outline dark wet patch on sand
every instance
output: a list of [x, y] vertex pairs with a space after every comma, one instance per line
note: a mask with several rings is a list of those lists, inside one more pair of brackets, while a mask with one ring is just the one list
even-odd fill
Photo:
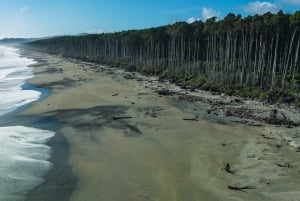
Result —
[[124, 130], [124, 135], [128, 137], [132, 137], [141, 135], [142, 133], [138, 127], [133, 125], [129, 122], [128, 118], [124, 119], [115, 120], [115, 117], [122, 116], [126, 115], [126, 110], [127, 112], [128, 107], [122, 106], [116, 106], [98, 106], [89, 108], [81, 109], [73, 109], [57, 110], [47, 113], [54, 118], [62, 119], [66, 125], [70, 126], [79, 130], [85, 131], [89, 131], [97, 129], [102, 129], [106, 127], [111, 128]]
[[46, 70], [39, 72], [35, 72], [35, 74], [39, 74], [50, 73], [62, 73], [63, 72], [62, 68], [61, 68], [49, 67], [51, 68], [47, 68]]
[[64, 78], [64, 79], [56, 81], [45, 83], [35, 84], [35, 86], [42, 88], [61, 88], [75, 86], [76, 84], [76, 80], [75, 80], [68, 78]]

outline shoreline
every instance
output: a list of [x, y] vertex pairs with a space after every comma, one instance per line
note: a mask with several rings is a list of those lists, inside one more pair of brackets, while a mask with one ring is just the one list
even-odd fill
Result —
[[[29, 108], [34, 106], [35, 103], [41, 102], [47, 99], [51, 94], [51, 88], [38, 86], [29, 83], [29, 80], [26, 80], [26, 83], [21, 87], [27, 89], [31, 89], [36, 90], [41, 92], [41, 96], [40, 99], [24, 106], [19, 108], [11, 113], [7, 114], [11, 117], [10, 118], [14, 117], [13, 123], [18, 122], [18, 124], [24, 125], [28, 126], [29, 125], [37, 128], [50, 130], [56, 133], [46, 144], [47, 146], [51, 147], [52, 151], [51, 158], [50, 156], [49, 160], [53, 165], [49, 171], [43, 176], [44, 182], [40, 185], [30, 191], [26, 196], [26, 201], [35, 201], [46, 200], [44, 201], [60, 200], [64, 201], [69, 199], [74, 188], [76, 183], [76, 177], [73, 173], [70, 166], [67, 162], [69, 151], [68, 144], [65, 138], [59, 131], [62, 123], [52, 118], [42, 116], [38, 114], [34, 115], [27, 115], [21, 114]], [[21, 56], [29, 57], [26, 52], [22, 47], [17, 47], [20, 51]], [[47, 65], [45, 61], [41, 60], [37, 60], [37, 64]], [[60, 196], [56, 197], [56, 193], [63, 192], [65, 193], [60, 193]]]
[[[39, 195], [42, 195], [51, 191], [51, 181], [49, 184], [49, 178], [58, 176], [57, 174], [63, 169], [71, 169], [66, 162], [65, 162], [68, 156], [68, 150], [66, 141], [62, 135], [58, 131], [61, 123], [51, 118], [44, 117], [37, 115], [22, 115], [22, 112], [33, 106], [35, 104], [44, 100], [51, 94], [48, 89], [37, 88], [34, 86], [26, 83], [22, 86], [24, 90], [25, 89], [30, 89], [40, 91], [41, 95], [40, 99], [20, 107], [13, 111], [2, 116], [0, 123], [1, 127], [18, 126], [23, 126], [27, 127], [40, 129], [45, 130], [49, 130], [55, 132], [55, 135], [48, 140], [44, 145], [51, 147], [52, 151], [51, 157], [47, 161], [51, 162], [53, 165], [47, 173], [41, 177], [46, 180], [40, 185], [31, 190], [26, 194], [25, 199], [27, 201], [31, 201], [35, 200], [40, 201]], [[68, 187], [70, 193], [74, 187], [74, 183]], [[73, 177], [72, 171], [67, 171], [63, 170], [71, 175], [65, 177]], [[50, 197], [52, 198], [42, 200], [47, 200], [52, 201], [54, 197]], [[69, 192], [69, 195], [66, 194], [65, 198], [71, 197]], [[67, 182], [61, 181], [65, 184]], [[61, 200], [67, 200], [66, 198]]]
[[[216, 95], [206, 92], [200, 92], [197, 96], [189, 97], [193, 91], [183, 90], [167, 82], [160, 82], [155, 78], [146, 78], [136, 73], [125, 72], [119, 69], [105, 67], [92, 63], [69, 59], [43, 53], [33, 53], [48, 61], [48, 65], [38, 64], [35, 69], [36, 77], [29, 82], [37, 86], [47, 86], [52, 88], [54, 93], [50, 97], [28, 109], [25, 114], [39, 114], [59, 120], [63, 125], [59, 132], [65, 137], [70, 145], [70, 157], [68, 161], [78, 178], [78, 183], [71, 196], [71, 200], [93, 199], [97, 196], [106, 200], [118, 200], [118, 195], [114, 195], [111, 189], [118, 189], [119, 196], [125, 196], [124, 200], [153, 199], [163, 198], [168, 200], [185, 199], [188, 193], [192, 201], [204, 196], [208, 200], [216, 200], [233, 198], [237, 200], [249, 199], [266, 200], [282, 196], [297, 197], [298, 193], [291, 184], [287, 190], [279, 182], [289, 177], [288, 184], [293, 177], [298, 178], [299, 174], [296, 169], [300, 157], [287, 146], [288, 140], [281, 142], [282, 137], [270, 131], [273, 127], [266, 124], [234, 117], [225, 117], [225, 110], [221, 106], [232, 103], [232, 99], [224, 95]], [[228, 186], [243, 187], [248, 185], [256, 187], [247, 194], [229, 189]], [[297, 128], [274, 127], [278, 131], [289, 132], [292, 137]], [[229, 175], [224, 169], [224, 164], [228, 163], [236, 175]], [[178, 93], [169, 97], [164, 95], [166, 89], [171, 89]], [[279, 158], [288, 153], [294, 160], [286, 161]], [[294, 112], [284, 109], [285, 116], [291, 116]], [[118, 121], [112, 119], [127, 116], [132, 118]], [[237, 104], [248, 100], [239, 100], [234, 102], [236, 107], [242, 106]], [[277, 191], [281, 188], [284, 192], [279, 195]], [[272, 108], [267, 108], [267, 116]], [[286, 163], [293, 168], [285, 168]], [[275, 170], [272, 175], [269, 170]], [[264, 191], [270, 192], [267, 196]], [[135, 170], [135, 174], [130, 173]]]

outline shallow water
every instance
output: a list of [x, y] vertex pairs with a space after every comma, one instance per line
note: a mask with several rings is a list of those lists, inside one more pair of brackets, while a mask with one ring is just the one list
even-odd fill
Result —
[[[43, 130], [25, 126], [13, 125], [15, 126], [4, 127], [0, 127], [0, 201], [15, 201], [24, 200], [27, 193], [32, 189], [43, 182], [42, 176], [51, 168], [51, 163], [47, 161], [50, 157], [51, 153], [51, 148], [45, 144], [55, 133], [47, 130]], [[28, 67], [30, 65], [36, 63], [31, 59], [19, 56], [18, 49], [10, 47], [0, 46], [0, 118], [5, 118], [5, 115], [21, 107], [38, 100], [41, 96], [41, 92], [34, 90], [28, 90], [23, 87], [25, 83], [26, 79], [33, 77], [32, 68]]]

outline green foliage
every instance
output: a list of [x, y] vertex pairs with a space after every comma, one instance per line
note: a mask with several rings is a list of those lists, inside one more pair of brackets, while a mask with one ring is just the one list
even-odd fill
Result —
[[258, 98], [261, 97], [261, 92], [262, 92], [260, 88], [256, 87], [243, 87], [241, 88], [237, 90], [236, 90], [235, 94], [242, 97], [254, 98]]
[[293, 15], [292, 14], [289, 18], [290, 22], [290, 26], [300, 26], [300, 11], [295, 12]]
[[204, 76], [201, 75], [197, 76], [193, 76], [186, 79], [186, 83], [191, 86], [198, 88], [200, 88], [207, 82], [207, 78]]
[[299, 108], [300, 108], [300, 99], [297, 99], [295, 102], [295, 106]]

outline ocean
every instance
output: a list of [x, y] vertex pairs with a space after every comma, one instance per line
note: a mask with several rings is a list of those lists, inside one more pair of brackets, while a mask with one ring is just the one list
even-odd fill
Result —
[[[48, 161], [51, 155], [51, 148], [45, 143], [56, 134], [52, 131], [17, 125], [14, 126], [0, 127], [0, 201], [20, 201], [25, 200], [27, 193], [39, 185], [43, 182], [43, 177], [52, 166], [52, 164]], [[4, 118], [4, 115], [14, 111], [19, 108], [35, 101], [39, 100], [41, 96], [41, 92], [31, 89], [25, 89], [24, 87], [26, 79], [33, 77], [32, 68], [28, 65], [35, 64], [34, 60], [20, 56], [17, 49], [12, 47], [0, 46], [0, 118]]]

